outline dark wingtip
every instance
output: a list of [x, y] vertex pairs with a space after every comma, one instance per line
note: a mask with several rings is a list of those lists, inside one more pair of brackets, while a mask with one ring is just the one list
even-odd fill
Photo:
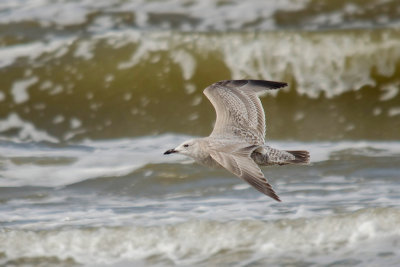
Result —
[[286, 87], [288, 84], [285, 82], [280, 82], [264, 80], [248, 80], [251, 86], [252, 85], [261, 87], [265, 87], [271, 89], [278, 89], [284, 87]]
[[278, 195], [274, 192], [276, 191], [273, 191], [274, 194], [273, 195], [269, 195], [269, 196], [278, 202], [282, 202]]
[[269, 89], [278, 89], [284, 87], [285, 87], [289, 84], [285, 82], [270, 81], [268, 80], [246, 80], [242, 79], [244, 80], [224, 80], [216, 83], [216, 84], [224, 86], [228, 86], [239, 87], [249, 84], [251, 86], [268, 88]]
[[267, 190], [262, 190], [261, 192], [270, 197], [279, 202], [283, 202], [281, 200], [275, 191], [269, 183], [267, 181], [267, 187], [266, 185]]

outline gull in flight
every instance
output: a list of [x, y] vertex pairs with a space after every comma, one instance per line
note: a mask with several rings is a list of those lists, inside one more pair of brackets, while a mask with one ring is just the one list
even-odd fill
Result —
[[167, 150], [164, 154], [179, 153], [190, 157], [200, 164], [210, 167], [222, 167], [244, 180], [260, 192], [276, 200], [281, 201], [261, 171], [259, 166], [283, 165], [292, 164], [308, 164], [310, 156], [308, 151], [288, 151], [275, 149], [267, 145], [265, 141], [265, 134], [266, 128], [264, 111], [258, 96], [269, 89], [278, 89], [287, 86], [288, 83], [260, 80], [226, 80], [217, 82], [206, 88], [203, 92], [215, 108], [216, 114], [216, 122], [212, 133], [207, 137], [194, 139], [184, 142], [175, 148]]

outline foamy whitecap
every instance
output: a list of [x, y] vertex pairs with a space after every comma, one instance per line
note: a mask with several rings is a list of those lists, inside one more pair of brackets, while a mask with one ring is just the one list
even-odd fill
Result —
[[11, 94], [13, 95], [14, 101], [16, 104], [20, 104], [29, 100], [29, 95], [28, 91], [29, 87], [33, 85], [38, 82], [39, 78], [35, 76], [28, 78], [24, 79], [15, 81], [11, 89]]
[[386, 101], [390, 100], [394, 98], [398, 95], [400, 86], [400, 82], [399, 84], [391, 84], [382, 88], [383, 93], [382, 94], [379, 100], [382, 101]]
[[[13, 64], [19, 58], [27, 58], [30, 60], [34, 60], [46, 53], [51, 53], [56, 52], [55, 55], [59, 57], [66, 53], [69, 50], [61, 49], [63, 46], [68, 45], [73, 42], [73, 38], [69, 39], [58, 39], [48, 42], [38, 42], [40, 41], [30, 43], [22, 44], [12, 46], [0, 47], [0, 68], [3, 68]], [[58, 52], [62, 51], [63, 53]]]
[[190, 80], [192, 77], [196, 69], [196, 62], [192, 55], [184, 50], [178, 50], [171, 53], [171, 56], [174, 62], [176, 62], [180, 67], [182, 71], [182, 75], [185, 80]]
[[[43, 158], [50, 158], [71, 159], [62, 164], [58, 163], [54, 164], [20, 164], [10, 161], [5, 161], [0, 173], [3, 177], [0, 181], [1, 186], [45, 186], [52, 187], [63, 186], [99, 177], [115, 177], [127, 175], [149, 164], [172, 163], [182, 163], [186, 158], [182, 156], [170, 157], [163, 155], [164, 151], [191, 137], [184, 136], [164, 135], [157, 137], [103, 141], [86, 141], [77, 147], [65, 148], [48, 147], [44, 145], [26, 150], [22, 150], [17, 147], [9, 146], [1, 148], [3, 152], [11, 158], [24, 158], [33, 160]], [[306, 148], [311, 153], [311, 163], [317, 163], [327, 161], [335, 154], [344, 151], [353, 155], [361, 155], [365, 157], [386, 157], [400, 154], [400, 145], [395, 142], [327, 142], [311, 143], [281, 142], [271, 141], [267, 143], [275, 148], [293, 150]], [[20, 119], [15, 113], [9, 117], [6, 121], [0, 122], [0, 132], [17, 127], [21, 128], [21, 139], [31, 138], [36, 141], [45, 141], [56, 142], [54, 138], [36, 130], [31, 126]], [[308, 188], [313, 189], [308, 184]]]
[[5, 11], [0, 18], [0, 23], [6, 24], [33, 21], [44, 27], [55, 26], [59, 28], [78, 25], [85, 28], [90, 32], [103, 32], [118, 28], [126, 28], [134, 26], [141, 29], [155, 29], [193, 31], [221, 31], [244, 30], [273, 30], [281, 28], [292, 28], [297, 27], [314, 30], [324, 28], [355, 28], [385, 26], [394, 27], [399, 25], [399, 19], [391, 12], [396, 5], [394, 0], [383, 1], [379, 0], [370, 1], [368, 5], [362, 5], [357, 2], [342, 4], [323, 3], [319, 7], [318, 12], [315, 12], [314, 7], [308, 0], [298, 0], [264, 1], [256, 0], [246, 1], [232, 0], [226, 3], [208, 0], [184, 2], [177, 0], [167, 0], [160, 2], [155, 2], [147, 0], [127, 1], [109, 0], [92, 1], [88, 0], [78, 2], [67, 0], [54, 2], [50, 0], [34, 1], [21, 1], [3, 0], [0, 6], [0, 11]]
[[88, 60], [92, 59], [94, 55], [92, 50], [95, 44], [95, 43], [91, 41], [81, 41], [80, 43], [79, 41], [77, 48], [75, 49], [74, 56], [78, 58], [83, 58], [84, 60]]
[[[27, 141], [41, 142], [45, 141], [54, 143], [58, 143], [58, 139], [45, 132], [38, 129], [31, 123], [20, 118], [20, 116], [16, 113], [13, 112], [8, 115], [8, 117], [4, 119], [0, 119], [0, 133], [6, 132], [10, 130], [17, 129], [17, 134], [10, 138], [12, 140], [16, 142]], [[9, 139], [4, 137], [3, 137], [3, 139]]]
[[[88, 60], [93, 59], [97, 47], [107, 42], [116, 53], [120, 49], [134, 49], [129, 59], [117, 62], [117, 70], [136, 68], [141, 64], [156, 62], [160, 61], [160, 55], [164, 55], [167, 60], [181, 69], [182, 79], [189, 81], [193, 79], [199, 66], [198, 60], [205, 56], [217, 53], [221, 55], [221, 63], [228, 68], [233, 78], [253, 77], [262, 79], [293, 80], [297, 92], [313, 98], [317, 97], [322, 93], [329, 98], [370, 86], [377, 86], [377, 80], [371, 75], [371, 71], [376, 70], [378, 74], [389, 77], [393, 75], [400, 57], [400, 40], [396, 31], [377, 32], [373, 34], [364, 32], [343, 34], [333, 33], [301, 33], [285, 32], [262, 34], [238, 34], [208, 35], [196, 34], [189, 37], [184, 35], [163, 32], [143, 33], [131, 30], [121, 32], [100, 34], [92, 40], [57, 39], [47, 43], [37, 42], [22, 45], [0, 48], [0, 67], [5, 67], [14, 63], [17, 59], [24, 58], [34, 61], [54, 60], [59, 57], [59, 52], [61, 48], [65, 50], [61, 56], [70, 51], [72, 43], [74, 56]], [[397, 97], [398, 79], [393, 78], [389, 85], [382, 84], [383, 93], [381, 100], [386, 101]], [[26, 101], [26, 90], [15, 91], [21, 96], [16, 101]], [[54, 94], [63, 91], [54, 89]]]
[[[155, 147], [152, 140], [146, 138], [135, 141], [124, 140], [104, 142], [87, 142], [83, 145], [75, 148], [59, 149], [42, 146], [29, 150], [22, 150], [17, 147], [5, 147], [2, 151], [12, 158], [25, 158], [35, 160], [35, 158], [45, 158], [73, 159], [72, 161], [68, 160], [63, 164], [58, 163], [54, 164], [18, 164], [11, 161], [4, 162], [4, 167], [0, 172], [3, 177], [0, 181], [1, 186], [18, 186], [29, 185], [53, 187], [71, 184], [93, 178], [101, 177], [120, 176], [126, 175], [143, 166], [150, 163], [169, 162], [176, 159], [168, 158], [163, 155], [163, 151], [172, 146], [171, 141], [171, 137], [166, 136], [159, 139], [158, 144], [162, 147]], [[0, 122], [0, 132], [5, 131], [11, 128], [21, 127], [21, 140], [25, 139], [25, 135], [29, 135], [35, 141], [57, 141], [39, 131], [34, 131], [30, 125], [22, 122], [16, 114], [9, 117], [6, 121]], [[124, 148], [117, 144], [124, 143]], [[115, 144], [119, 149], [115, 149]], [[75, 123], [72, 119], [71, 123]]]
[[[304, 219], [283, 219], [275, 221], [240, 220], [225, 222], [201, 220], [158, 226], [93, 227], [89, 228], [70, 228], [41, 231], [18, 229], [9, 230], [0, 232], [0, 250], [9, 260], [23, 258], [54, 257], [61, 260], [69, 258], [80, 264], [115, 264], [122, 262], [151, 261], [155, 257], [163, 261], [168, 261], [178, 265], [189, 265], [199, 263], [205, 260], [209, 262], [227, 257], [234, 257], [236, 262], [258, 262], [266, 264], [272, 264], [290, 259], [303, 259], [316, 264], [329, 264], [340, 258], [347, 257], [356, 259], [359, 263], [368, 265], [385, 261], [379, 254], [388, 252], [387, 263], [397, 259], [396, 252], [400, 238], [400, 231], [396, 226], [400, 216], [399, 210], [391, 208], [376, 208], [343, 215], [333, 215], [320, 218]], [[24, 246], [29, 239], [29, 246]]]
[[[345, 34], [347, 35], [309, 33], [305, 37], [303, 33], [250, 34], [244, 35], [226, 34], [222, 36], [207, 36], [197, 35], [192, 38], [196, 40], [195, 48], [184, 52], [180, 47], [186, 40], [181, 40], [180, 36], [171, 36], [165, 33], [157, 33], [150, 35], [140, 41], [131, 58], [127, 61], [119, 63], [119, 69], [132, 68], [140, 62], [149, 61], [154, 53], [168, 50], [172, 52], [168, 54], [172, 62], [177, 62], [181, 68], [184, 80], [191, 78], [195, 69], [197, 54], [209, 54], [213, 52], [221, 53], [223, 62], [229, 69], [233, 78], [254, 77], [269, 79], [285, 80], [286, 76], [292, 76], [296, 83], [296, 90], [301, 94], [305, 94], [313, 98], [317, 97], [323, 92], [325, 96], [330, 97], [338, 96], [345, 92], [357, 90], [366, 86], [376, 86], [376, 81], [370, 76], [371, 70], [376, 69], [382, 75], [389, 76], [393, 74], [400, 56], [400, 42], [396, 32], [385, 34], [383, 39], [378, 42], [372, 41], [370, 34]], [[383, 100], [395, 97], [395, 90], [388, 87], [390, 94], [383, 95]], [[135, 42], [136, 36], [131, 41]]]
[[390, 108], [388, 112], [388, 115], [391, 117], [400, 115], [400, 107], [392, 107], [394, 108]]
[[284, 34], [279, 33], [269, 36], [257, 35], [244, 38], [227, 37], [223, 46], [221, 43], [221, 50], [224, 55], [224, 61], [231, 71], [233, 78], [250, 77], [260, 77], [266, 79], [272, 78], [282, 80], [287, 74], [292, 75], [297, 84], [296, 89], [299, 93], [313, 97], [317, 97], [322, 92], [328, 97], [336, 96], [351, 90], [356, 90], [368, 85], [373, 86], [375, 82], [370, 75], [370, 71], [375, 68], [381, 75], [392, 76], [400, 55], [400, 41], [396, 36], [390, 37], [381, 43], [374, 43], [370, 41], [371, 36], [364, 34], [353, 36], [349, 35], [340, 38], [336, 35], [319, 35], [310, 33], [306, 38], [301, 34]]

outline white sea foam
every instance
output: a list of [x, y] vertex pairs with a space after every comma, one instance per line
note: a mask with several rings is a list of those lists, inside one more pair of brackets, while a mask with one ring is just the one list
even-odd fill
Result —
[[60, 57], [69, 50], [60, 49], [65, 46], [70, 44], [73, 40], [73, 38], [70, 39], [58, 39], [48, 42], [35, 42], [17, 45], [12, 46], [0, 47], [0, 68], [3, 68], [13, 64], [18, 58], [27, 58], [30, 60], [34, 60], [36, 59], [45, 53], [50, 53], [58, 51], [55, 55]]
[[[266, 79], [284, 80], [290, 74], [296, 82], [296, 89], [300, 94], [304, 94], [314, 98], [319, 96], [322, 92], [328, 97], [333, 97], [352, 90], [357, 90], [366, 86], [375, 86], [376, 81], [370, 76], [371, 70], [376, 69], [380, 75], [392, 76], [400, 57], [400, 41], [395, 32], [385, 34], [381, 42], [372, 41], [369, 34], [346, 35], [309, 33], [306, 38], [302, 33], [297, 34], [291, 33], [251, 34], [245, 35], [229, 34], [222, 36], [194, 36], [196, 50], [182, 50], [182, 43], [186, 42], [178, 35], [171, 35], [167, 33], [154, 33], [150, 35], [146, 34], [138, 44], [130, 59], [119, 63], [119, 69], [132, 68], [140, 62], [151, 61], [151, 57], [155, 56], [156, 52], [168, 51], [172, 62], [177, 62], [181, 68], [184, 79], [190, 80], [196, 68], [196, 56], [191, 54], [201, 51], [202, 55], [217, 52], [221, 53], [223, 62], [230, 70], [232, 78], [255, 77]], [[386, 92], [381, 98], [382, 102], [395, 97], [397, 90], [394, 85], [383, 88]], [[132, 43], [137, 41], [137, 36], [133, 35]], [[124, 39], [129, 38], [128, 34]]]
[[396, 116], [400, 115], [400, 107], [393, 107], [389, 109], [388, 114], [390, 117]]
[[[11, 5], [10, 0], [3, 4], [3, 8], [7, 8], [13, 12], [4, 13], [0, 21], [4, 23], [17, 22], [32, 20], [38, 21], [45, 25], [57, 24], [63, 26], [82, 24], [86, 21], [86, 17], [100, 9], [103, 13], [112, 15], [117, 12], [129, 12], [135, 16], [135, 23], [140, 27], [152, 27], [149, 17], [155, 14], [175, 14], [184, 15], [197, 21], [197, 24], [186, 23], [182, 23], [181, 29], [185, 30], [198, 30], [217, 29], [222, 30], [226, 28], [235, 29], [240, 29], [245, 25], [259, 20], [263, 21], [257, 28], [271, 29], [275, 26], [272, 16], [279, 9], [291, 10], [303, 7], [307, 2], [303, 0], [301, 1], [294, 1], [286, 0], [277, 2], [273, 1], [258, 1], [260, 0], [246, 2], [238, 1], [234, 1], [229, 5], [218, 5], [214, 0], [206, 0], [193, 2], [189, 5], [176, 0], [169, 0], [156, 3], [144, 0], [131, 2], [126, 2], [102, 0], [95, 2], [88, 0], [78, 2], [64, 1], [55, 3], [49, 0], [45, 0], [27, 4], [26, 1], [21, 1], [26, 5]], [[117, 22], [106, 16], [103, 16], [93, 21], [93, 25], [90, 25], [90, 29], [94, 31], [109, 29], [115, 26]], [[164, 24], [160, 26], [168, 29], [172, 27], [167, 20]]]
[[[127, 139], [107, 141], [86, 141], [77, 147], [65, 148], [49, 148], [45, 146], [26, 149], [10, 146], [2, 147], [2, 152], [9, 158], [58, 158], [73, 159], [73, 161], [68, 161], [64, 164], [18, 164], [8, 160], [3, 163], [3, 167], [0, 171], [0, 186], [21, 186], [25, 185], [54, 187], [67, 185], [93, 178], [117, 176], [124, 176], [148, 164], [176, 162], [181, 164], [186, 158], [182, 156], [170, 157], [163, 156], [164, 151], [189, 138], [185, 136], [164, 135], [157, 137], [148, 137], [133, 139]], [[276, 148], [293, 150], [307, 148], [311, 155], [311, 163], [316, 163], [328, 160], [335, 152], [347, 151], [353, 155], [361, 155], [367, 157], [383, 157], [400, 155], [400, 144], [396, 142], [369, 142], [365, 141], [355, 142], [328, 142], [310, 143], [288, 142], [272, 142], [268, 144]], [[33, 128], [33, 126], [21, 120], [16, 114], [12, 114], [4, 121], [0, 122], [0, 132], [15, 128], [21, 128], [20, 135], [21, 140], [29, 137], [33, 140], [56, 142], [55, 138]]]
[[[109, 141], [85, 142], [83, 147], [62, 149], [52, 149], [45, 147], [38, 147], [34, 149], [25, 150], [18, 147], [6, 147], [2, 148], [2, 152], [10, 158], [16, 157], [21, 158], [57, 158], [74, 159], [72, 163], [60, 164], [47, 164], [43, 165], [31, 164], [20, 165], [9, 161], [4, 162], [4, 167], [0, 172], [3, 178], [0, 179], [0, 186], [20, 186], [25, 185], [48, 186], [52, 187], [71, 184], [93, 178], [126, 175], [143, 166], [151, 163], [170, 162], [172, 158], [168, 158], [163, 155], [163, 151], [172, 145], [171, 137], [167, 136], [157, 140], [160, 147], [155, 147], [153, 138], [147, 139]], [[13, 128], [18, 127], [22, 128], [20, 135], [22, 141], [29, 135], [35, 141], [47, 141], [54, 142], [57, 140], [41, 132], [36, 130], [29, 124], [21, 120], [16, 114], [12, 114], [6, 121], [0, 122], [0, 132]]]
[[[169, 48], [168, 40], [161, 37], [161, 39], [159, 34], [156, 34], [157, 38], [152, 38], [147, 34], [142, 36], [142, 37], [138, 43], [138, 46], [133, 53], [130, 59], [127, 60], [118, 64], [118, 69], [124, 69], [131, 68], [135, 66], [144, 60], [149, 60], [153, 53], [158, 53], [163, 51], [167, 51]], [[130, 40], [137, 40], [139, 34], [129, 34], [128, 36], [124, 35], [124, 39], [134, 38]], [[168, 33], [163, 33], [160, 35], [165, 37], [169, 35]]]
[[[370, 71], [376, 67], [379, 73], [386, 76], [391, 76], [400, 57], [400, 40], [396, 37], [392, 38], [388, 37], [383, 43], [374, 43], [369, 41], [371, 37], [366, 34], [355, 37], [345, 35], [341, 37], [336, 35], [310, 36], [306, 38], [301, 34], [284, 35], [280, 34], [265, 36], [259, 35], [246, 38], [227, 37], [224, 41], [225, 45], [221, 46], [225, 61], [231, 72], [233, 78], [250, 77], [257, 77], [268, 79], [272, 77], [279, 80], [283, 80], [289, 69], [296, 80], [298, 92], [315, 98], [323, 91], [327, 97], [333, 97], [350, 90], [356, 90], [368, 85], [375, 86], [375, 82], [370, 75]], [[348, 61], [355, 62], [347, 65]]]
[[71, 118], [70, 121], [70, 126], [73, 130], [74, 129], [81, 127], [82, 123], [81, 120], [80, 120], [76, 118]]
[[[0, 232], [0, 251], [10, 260], [22, 258], [53, 257], [63, 260], [70, 258], [81, 264], [115, 264], [121, 261], [132, 262], [154, 258], [180, 265], [189, 265], [206, 261], [210, 263], [234, 256], [236, 262], [257, 261], [267, 264], [289, 259], [303, 260], [317, 264], [328, 264], [340, 259], [352, 258], [364, 265], [368, 265], [385, 261], [399, 260], [398, 252], [400, 239], [400, 231], [397, 226], [400, 218], [400, 210], [392, 208], [363, 209], [357, 212], [340, 215], [334, 215], [314, 218], [284, 219], [273, 221], [245, 220], [235, 220], [228, 222], [201, 220], [157, 226], [98, 227], [85, 229], [70, 228], [40, 231], [25, 229], [4, 230]], [[388, 257], [384, 259], [380, 257], [380, 253], [386, 253]]]
[[85, 60], [89, 60], [93, 58], [94, 54], [93, 55], [94, 42], [86, 40], [87, 41], [81, 41], [78, 43], [78, 47], [75, 49], [74, 56], [78, 58], [82, 58]]
[[18, 134], [14, 136], [11, 140], [18, 142], [29, 141], [40, 142], [45, 141], [54, 143], [59, 142], [57, 138], [52, 136], [44, 131], [39, 130], [31, 123], [20, 118], [20, 117], [17, 113], [11, 112], [7, 118], [0, 120], [0, 133], [8, 131], [14, 129], [18, 129]]
[[[110, 0], [103, 0], [93, 1], [89, 0], [75, 1], [67, 0], [61, 1], [43, 0], [39, 1], [23, 0], [18, 1], [4, 0], [0, 2], [0, 11], [3, 11], [0, 19], [0, 23], [6, 24], [30, 21], [35, 21], [44, 26], [50, 26], [55, 25], [59, 27], [82, 25], [88, 24], [87, 29], [93, 32], [107, 31], [122, 25], [120, 13], [132, 16], [134, 25], [142, 29], [154, 28], [161, 29], [175, 29], [187, 31], [230, 30], [254, 29], [263, 30], [273, 30], [280, 26], [277, 16], [281, 11], [290, 13], [285, 16], [291, 16], [290, 11], [299, 11], [299, 16], [305, 13], [310, 13], [306, 20], [302, 20], [295, 26], [310, 29], [315, 29], [327, 27], [354, 28], [368, 27], [380, 25], [399, 26], [399, 21], [382, 9], [388, 1], [372, 1], [368, 6], [356, 5], [351, 3], [326, 9], [321, 8], [318, 13], [312, 11], [308, 0], [289, 0], [273, 1], [258, 0], [246, 1], [232, 0], [226, 3], [212, 0], [191, 1], [190, 4], [177, 0], [165, 0], [161, 2], [156, 2], [145, 0], [128, 1]], [[368, 19], [371, 8], [376, 9], [380, 16], [375, 19]], [[153, 17], [163, 17], [162, 23]], [[171, 19], [172, 15], [176, 19]]]
[[39, 77], [34, 76], [29, 78], [24, 79], [15, 81], [11, 89], [11, 94], [13, 95], [14, 101], [16, 104], [20, 104], [29, 100], [29, 95], [28, 91], [29, 87], [35, 84], [39, 81]]
[[62, 123], [65, 119], [64, 116], [60, 115], [56, 115], [53, 120], [53, 123], [56, 124]]
[[[296, 82], [296, 90], [301, 94], [317, 98], [322, 92], [328, 97], [334, 97], [349, 91], [357, 90], [366, 86], [376, 86], [376, 81], [370, 74], [372, 70], [376, 70], [380, 75], [392, 76], [400, 58], [400, 40], [396, 31], [389, 31], [382, 33], [379, 41], [373, 40], [370, 33], [345, 34], [329, 33], [322, 34], [318, 33], [289, 33], [285, 32], [262, 34], [229, 34], [214, 36], [198, 34], [189, 36], [164, 32], [143, 33], [135, 30], [125, 30], [117, 32], [107, 32], [96, 35], [91, 39], [76, 41], [72, 38], [58, 39], [44, 43], [40, 42], [0, 48], [0, 67], [5, 67], [11, 65], [19, 58], [27, 58], [34, 61], [45, 54], [52, 53], [51, 59], [59, 56], [59, 51], [63, 50], [62, 55], [69, 51], [72, 43], [76, 42], [76, 46], [72, 52], [78, 57], [88, 60], [93, 58], [96, 46], [105, 40], [113, 49], [128, 48], [133, 44], [136, 44], [129, 59], [116, 63], [119, 70], [136, 67], [139, 63], [160, 61], [160, 53], [164, 52], [170, 61], [176, 64], [180, 67], [183, 79], [190, 81], [194, 76], [198, 65], [197, 58], [201, 56], [219, 53], [223, 64], [230, 70], [232, 78], [254, 77], [266, 79], [286, 80], [291, 75]], [[392, 99], [398, 94], [398, 80], [394, 79], [391, 84], [382, 86], [383, 93], [379, 100], [384, 101]]]
[[180, 66], [182, 71], [182, 75], [185, 80], [190, 80], [194, 74], [194, 73], [196, 69], [196, 62], [192, 55], [186, 51], [184, 50], [176, 50], [178, 51], [173, 51], [171, 54], [172, 57], [174, 62], [176, 62]]
[[381, 96], [379, 100], [382, 101], [386, 101], [390, 100], [394, 98], [398, 95], [400, 86], [400, 84], [391, 84], [389, 85], [382, 88], [382, 89], [384, 92]]
[[[10, 142], [0, 142], [0, 187], [15, 186], [1, 189], [11, 191], [2, 197], [5, 204], [0, 215], [0, 220], [5, 226], [0, 233], [0, 253], [4, 255], [0, 262], [46, 258], [74, 261], [79, 264], [99, 266], [120, 264], [133, 265], [139, 262], [149, 265], [155, 258], [160, 264], [183, 265], [234, 263], [245, 265], [252, 263], [265, 266], [274, 266], [283, 260], [298, 264], [304, 261], [316, 265], [328, 265], [349, 258], [363, 264], [387, 265], [399, 259], [400, 240], [398, 199], [397, 166], [388, 167], [388, 157], [395, 159], [400, 156], [400, 142], [316, 142], [308, 143], [271, 141], [269, 145], [283, 149], [309, 149], [314, 160], [314, 166], [265, 168], [265, 173], [282, 197], [282, 204], [271, 201], [225, 171], [211, 170], [196, 166], [165, 164], [183, 162], [183, 158], [165, 157], [162, 152], [191, 137], [174, 135], [106, 141], [86, 141], [61, 147], [42, 144], [17, 144]], [[57, 186], [54, 188], [18, 188], [22, 185]], [[138, 170], [125, 177], [114, 177], [130, 171], [126, 167]], [[95, 180], [76, 184], [71, 183], [88, 180], [91, 174]], [[375, 163], [371, 169], [368, 164], [372, 159]], [[14, 181], [8, 180], [15, 172]], [[21, 196], [21, 190], [29, 192]]]

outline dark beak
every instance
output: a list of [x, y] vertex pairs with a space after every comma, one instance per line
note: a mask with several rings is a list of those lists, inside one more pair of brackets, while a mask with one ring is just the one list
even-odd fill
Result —
[[175, 153], [177, 152], [177, 151], [173, 149], [171, 149], [167, 150], [165, 153], [164, 151], [164, 155]]

